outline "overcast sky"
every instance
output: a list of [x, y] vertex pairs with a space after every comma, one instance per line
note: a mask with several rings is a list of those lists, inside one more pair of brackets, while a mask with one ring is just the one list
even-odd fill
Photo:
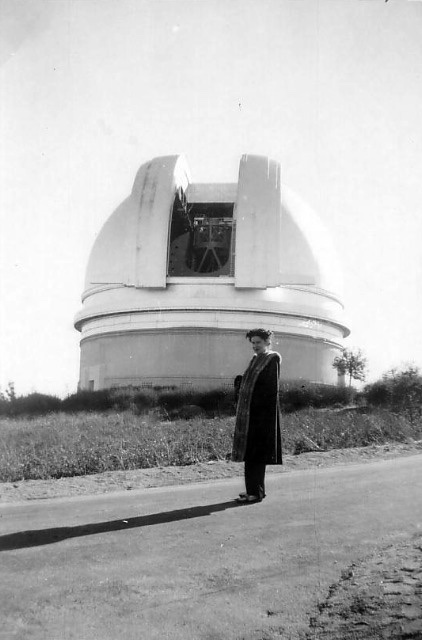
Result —
[[412, 0], [41, 0], [0, 0], [0, 146], [1, 275], [0, 388], [13, 379], [19, 394], [34, 390], [62, 395], [76, 389], [79, 365], [79, 335], [73, 328], [73, 316], [80, 307], [86, 263], [94, 240], [105, 220], [130, 191], [138, 165], [157, 155], [185, 153], [195, 181], [236, 181], [240, 157], [244, 152], [268, 155], [281, 161], [283, 180], [316, 210], [332, 233], [340, 255], [344, 278], [344, 300], [352, 334], [344, 344], [362, 348], [368, 358], [370, 381], [392, 367], [410, 361], [422, 366], [421, 310], [422, 254], [422, 1]]

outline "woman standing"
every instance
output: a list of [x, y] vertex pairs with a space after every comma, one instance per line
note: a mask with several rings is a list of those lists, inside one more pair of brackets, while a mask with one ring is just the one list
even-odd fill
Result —
[[279, 381], [281, 358], [280, 354], [271, 350], [271, 337], [273, 332], [263, 329], [253, 329], [246, 334], [253, 347], [254, 355], [248, 367], [243, 375], [239, 390], [236, 417], [236, 422], [232, 455], [233, 461], [245, 462], [245, 483], [246, 491], [240, 495], [237, 501], [241, 503], [249, 503], [260, 502], [265, 496], [265, 472], [267, 464], [282, 464], [282, 455], [280, 425], [279, 393]]

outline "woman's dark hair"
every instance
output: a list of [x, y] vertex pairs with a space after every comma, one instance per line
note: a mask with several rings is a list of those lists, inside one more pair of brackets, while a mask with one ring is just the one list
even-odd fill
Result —
[[269, 340], [273, 335], [273, 331], [264, 329], [263, 328], [259, 328], [255, 329], [249, 330], [245, 337], [251, 341], [252, 337], [256, 336], [261, 338], [264, 340]]

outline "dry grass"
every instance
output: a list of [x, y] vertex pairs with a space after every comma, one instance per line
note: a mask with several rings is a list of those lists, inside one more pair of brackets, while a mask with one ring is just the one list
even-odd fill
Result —
[[422, 419], [417, 422], [411, 421], [405, 416], [381, 409], [364, 412], [360, 410], [320, 410], [310, 409], [285, 416], [284, 423], [284, 436], [285, 449], [290, 453], [297, 454], [314, 449], [327, 450], [367, 446], [373, 444], [383, 444], [387, 442], [400, 442], [422, 438]]
[[[130, 411], [111, 411], [104, 413], [53, 414], [36, 418], [0, 418], [0, 481], [14, 481], [25, 479], [44, 479], [87, 474], [113, 470], [124, 470], [159, 466], [188, 465], [196, 462], [230, 458], [234, 424], [234, 418], [199, 418], [172, 421], [164, 420], [155, 412], [139, 416]], [[419, 439], [422, 435], [422, 423], [410, 423], [405, 417], [380, 410], [365, 414], [356, 411], [310, 410], [283, 415], [282, 433], [284, 450], [288, 453], [299, 453], [319, 448], [323, 450], [380, 444], [390, 441], [403, 441], [410, 438]]]
[[114, 412], [102, 413], [55, 414], [31, 419], [0, 419], [0, 481], [14, 481], [20, 479], [41, 479], [88, 474], [112, 470], [122, 470], [174, 465], [186, 465], [201, 461], [221, 458], [229, 452], [228, 444], [234, 420], [180, 420], [173, 422], [159, 420], [153, 412], [146, 416], [137, 416], [129, 411], [119, 413]]

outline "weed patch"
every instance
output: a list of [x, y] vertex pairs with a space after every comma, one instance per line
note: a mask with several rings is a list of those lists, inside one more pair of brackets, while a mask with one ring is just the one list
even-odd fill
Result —
[[220, 419], [164, 421], [158, 419], [155, 413], [141, 417], [130, 411], [120, 413], [112, 411], [107, 413], [51, 414], [42, 418], [26, 419], [0, 419], [0, 481], [14, 481], [22, 479], [47, 479], [117, 470], [125, 470], [158, 466], [187, 465], [198, 462], [227, 458], [230, 454], [234, 419], [226, 421]]
[[[132, 410], [106, 412], [81, 412], [73, 414], [61, 413], [32, 418], [0, 418], [0, 481], [16, 481], [24, 479], [47, 479], [83, 475], [108, 471], [195, 464], [193, 463], [230, 459], [235, 420], [233, 416], [212, 418], [198, 417], [170, 421], [163, 419], [160, 411], [152, 410], [140, 415]], [[284, 451], [292, 455], [312, 450], [325, 450], [381, 444], [391, 441], [401, 442], [422, 437], [422, 422], [409, 421], [403, 416], [397, 416], [387, 411], [376, 410], [367, 414], [356, 411], [341, 411], [309, 409], [284, 415], [282, 421], [282, 438]]]

